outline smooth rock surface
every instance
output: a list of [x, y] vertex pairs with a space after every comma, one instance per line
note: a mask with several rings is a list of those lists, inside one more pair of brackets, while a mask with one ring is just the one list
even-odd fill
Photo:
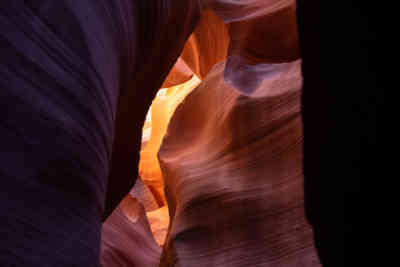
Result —
[[169, 205], [171, 224], [160, 266], [320, 266], [313, 244], [313, 233], [305, 218], [302, 167], [302, 126], [300, 112], [301, 77], [300, 68], [300, 60], [289, 63], [292, 68], [281, 68], [281, 64], [270, 65], [270, 73], [264, 72], [265, 81], [281, 77], [281, 87], [278, 93], [269, 94], [269, 86], [257, 88], [258, 92], [263, 91], [262, 96], [245, 95], [224, 81], [224, 63], [215, 66], [202, 83], [184, 101], [177, 109], [171, 121], [159, 153], [159, 158], [165, 181], [166, 195]]
[[131, 196], [135, 198], [142, 204], [146, 211], [146, 212], [153, 211], [159, 208], [159, 206], [154, 196], [147, 185], [142, 181], [141, 177], [138, 177], [133, 188], [131, 189], [130, 194]]
[[199, 1], [174, 0], [142, 1], [122, 0], [118, 1], [98, 0], [77, 1], [69, 0], [52, 1], [48, 0], [2, 1], [0, 9], [0, 134], [0, 176], [2, 183], [0, 190], [0, 266], [76, 266], [94, 267], [99, 265], [99, 258], [102, 221], [108, 217], [132, 188], [137, 175], [143, 123], [152, 100], [179, 56], [200, 15]]
[[185, 83], [167, 88], [160, 89], [152, 103], [150, 110], [151, 118], [151, 128], [150, 137], [140, 152], [139, 173], [142, 180], [149, 188], [157, 202], [159, 207], [161, 207], [167, 204], [165, 199], [163, 177], [158, 163], [157, 154], [163, 138], [166, 132], [171, 117], [175, 111], [176, 108], [181, 102], [200, 82], [196, 75], [192, 75], [191, 79]]
[[101, 252], [100, 261], [102, 267], [133, 266], [154, 267], [158, 266], [159, 258], [161, 253], [161, 249], [154, 240], [143, 206], [134, 198], [128, 195], [114, 211], [108, 219], [103, 223], [102, 230]]

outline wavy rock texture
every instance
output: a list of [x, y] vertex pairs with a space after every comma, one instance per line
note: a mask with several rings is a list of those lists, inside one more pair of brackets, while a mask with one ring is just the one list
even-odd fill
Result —
[[199, 1], [173, 0], [141, 1], [123, 0], [117, 1], [99, 0], [77, 1], [64, 0], [56, 1], [47, 0], [23, 1], [2, 1], [0, 9], [0, 134], [0, 178], [3, 182], [0, 191], [0, 261], [0, 266], [98, 266], [102, 223], [114, 210], [132, 187], [137, 176], [143, 122], [152, 100], [179, 56], [200, 15]]
[[158, 266], [159, 258], [161, 253], [161, 249], [155, 241], [151, 232], [144, 208], [136, 199], [128, 195], [114, 211], [108, 219], [103, 224], [102, 230], [101, 251], [101, 257], [100, 261], [102, 267], [133, 266], [143, 266], [153, 267]]
[[143, 136], [146, 143], [142, 145], [142, 149], [140, 153], [141, 157], [139, 164], [139, 170], [141, 181], [133, 189], [141, 202], [144, 203], [145, 207], [150, 205], [149, 201], [154, 200], [158, 209], [146, 209], [152, 232], [158, 244], [164, 244], [169, 224], [169, 215], [164, 193], [164, 185], [162, 173], [158, 163], [157, 155], [162, 139], [165, 134], [170, 119], [176, 108], [181, 102], [201, 81], [193, 74], [191, 79], [179, 85], [161, 89], [152, 103], [149, 113], [149, 118], [147, 128], [145, 123], [144, 131], [149, 130], [149, 138]]
[[[141, 157], [139, 167], [141, 176], [139, 176], [130, 192], [103, 225], [101, 259], [102, 266], [158, 266], [158, 260], [162, 250], [158, 245], [164, 244], [169, 224], [169, 216], [163, 193], [163, 180], [157, 157], [157, 153], [171, 116], [180, 102], [201, 82], [187, 67], [183, 61], [179, 59], [168, 76], [165, 84], [174, 85], [160, 90], [153, 102], [143, 129]], [[177, 85], [173, 84], [184, 81]], [[141, 247], [143, 242], [143, 250]]]
[[[299, 99], [301, 82], [299, 68], [295, 8], [293, 0], [244, 0], [190, 1], [183, 0], [135, 1], [5, 1], [1, 9], [1, 113], [1, 176], [4, 181], [0, 190], [1, 215], [0, 224], [0, 266], [97, 266], [101, 241], [101, 265], [106, 266], [159, 266], [161, 249], [157, 244], [164, 243], [169, 213], [172, 218], [161, 262], [161, 266], [319, 266], [312, 244], [312, 232], [303, 215], [302, 160], [302, 134]], [[147, 144], [155, 167], [140, 170], [144, 180], [156, 182], [147, 189], [135, 189], [138, 200], [126, 195], [137, 177], [142, 128], [148, 108], [199, 19], [200, 23], [187, 45], [182, 57], [199, 77], [206, 79], [177, 110], [167, 133], [160, 155], [165, 182], [161, 177], [156, 155], [168, 123], [154, 129], [158, 137]], [[166, 101], [158, 104], [164, 109], [155, 112], [167, 122], [179, 102], [170, 103]], [[184, 66], [168, 86], [190, 78], [191, 73]], [[171, 90], [179, 100], [191, 91]], [[206, 10], [200, 19], [200, 6], [212, 8], [217, 15]], [[209, 72], [215, 63], [224, 59], [227, 53], [227, 60]], [[104, 224], [101, 237], [101, 220], [112, 214]], [[321, 223], [313, 217], [315, 226]]]
[[193, 74], [191, 79], [185, 83], [167, 88], [161, 89], [156, 96], [152, 103], [150, 112], [151, 114], [151, 131], [149, 139], [140, 152], [139, 173], [143, 181], [149, 188], [153, 194], [160, 208], [166, 204], [166, 199], [165, 201], [163, 180], [157, 157], [157, 153], [159, 149], [162, 139], [166, 132], [169, 121], [175, 110], [175, 109], [180, 103], [201, 81]]
[[225, 64], [221, 63], [215, 67], [207, 77], [185, 100], [177, 109], [171, 121], [159, 153], [159, 158], [165, 181], [165, 189], [171, 217], [171, 223], [160, 266], [320, 266], [313, 245], [312, 230], [305, 220], [303, 203], [302, 170], [302, 128], [300, 112], [300, 93], [301, 85], [300, 60], [289, 63], [281, 64], [268, 64], [265, 68], [261, 85], [255, 90], [257, 94], [244, 94], [224, 81]]
[[[126, 34], [129, 38], [129, 42], [116, 41], [121, 47], [128, 46], [133, 49], [126, 53], [122, 53], [118, 56], [122, 60], [120, 67], [124, 72], [120, 73], [121, 92], [119, 96], [115, 119], [113, 150], [107, 187], [106, 201], [104, 219], [109, 215], [134, 185], [139, 161], [139, 153], [141, 145], [142, 128], [146, 114], [156, 94], [178, 58], [187, 39], [193, 31], [200, 16], [200, 7], [198, 1], [175, 0], [139, 1], [123, 0], [135, 6], [132, 8], [121, 6], [119, 2], [112, 2], [104, 1], [106, 5], [110, 5], [124, 15], [133, 9], [133, 14], [128, 16], [129, 20], [120, 25], [113, 25], [116, 31]], [[125, 30], [125, 25], [131, 26]]]

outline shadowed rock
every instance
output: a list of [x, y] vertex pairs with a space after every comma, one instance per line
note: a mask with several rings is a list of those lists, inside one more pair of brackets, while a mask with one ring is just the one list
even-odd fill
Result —
[[[84, 1], [17, 0], [2, 2], [0, 12], [0, 148], [2, 186], [0, 190], [0, 266], [98, 266], [101, 239], [102, 266], [136, 265], [141, 266], [157, 266], [160, 250], [150, 232], [156, 232], [157, 243], [163, 243], [168, 213], [172, 217], [161, 266], [318, 266], [311, 240], [312, 231], [304, 219], [302, 181], [302, 130], [299, 99], [300, 94], [299, 53], [296, 19], [296, 3], [292, 0], [196, 0], [120, 1], [92, 0]], [[376, 38], [374, 34], [361, 36], [357, 28], [348, 27], [351, 21], [371, 25], [364, 12], [356, 19], [344, 7], [339, 21], [336, 16], [326, 19], [334, 22], [335, 28], [327, 29], [319, 24], [319, 10], [310, 9], [312, 0], [308, 6], [303, 6], [302, 49], [307, 84], [303, 100], [306, 125], [306, 189], [308, 218], [315, 228], [320, 255], [329, 263], [338, 251], [327, 249], [326, 243], [343, 243], [342, 237], [330, 232], [330, 223], [343, 221], [336, 210], [343, 202], [335, 197], [340, 190], [347, 200], [349, 213], [357, 215], [361, 166], [377, 166], [371, 152], [376, 144], [376, 102], [384, 102], [376, 97], [377, 85], [373, 67], [382, 64], [370, 64], [368, 43]], [[160, 86], [176, 85], [193, 77], [190, 70], [181, 63], [177, 72], [170, 72], [194, 28], [194, 33], [186, 44], [182, 57], [199, 77], [205, 80], [177, 110], [160, 153], [169, 209], [156, 209], [154, 199], [165, 205], [161, 181], [155, 185], [155, 198], [142, 194], [152, 227], [146, 221], [144, 208], [127, 195], [137, 176], [143, 124], [149, 107]], [[329, 36], [320, 39], [336, 41], [339, 28], [342, 41], [334, 51], [321, 52], [313, 37], [326, 32]], [[342, 59], [341, 66], [324, 68], [318, 62], [327, 58]], [[354, 217], [347, 217], [346, 231], [351, 232], [357, 225]], [[356, 90], [337, 90], [345, 85], [350, 89], [363, 88], [361, 93]], [[111, 214], [105, 223], [101, 237], [101, 223]], [[362, 75], [354, 75], [360, 64]], [[345, 174], [345, 179], [339, 183], [337, 178]], [[340, 140], [340, 147], [329, 141]], [[201, 7], [214, 10], [205, 10], [200, 18]], [[164, 81], [169, 72], [171, 79]], [[357, 236], [350, 244], [356, 244]]]
[[144, 207], [146, 211], [146, 212], [153, 211], [159, 208], [159, 206], [154, 196], [146, 184], [144, 184], [142, 180], [139, 176], [135, 182], [135, 186], [131, 189], [130, 194], [130, 195], [138, 200]]
[[103, 224], [102, 231], [101, 254], [100, 262], [102, 267], [133, 266], [154, 267], [158, 266], [159, 258], [161, 253], [161, 249], [155, 241], [151, 232], [144, 208], [136, 199], [128, 195], [114, 211], [108, 219]]
[[99, 258], [102, 220], [108, 217], [133, 186], [137, 175], [143, 123], [152, 100], [179, 56], [187, 39], [193, 30], [200, 13], [199, 2], [182, 0], [135, 1], [129, 0], [113, 1], [99, 0], [77, 1], [62, 0], [58, 1], [45, 0], [25, 1], [2, 1], [0, 11], [0, 130], [1, 134], [0, 143], [0, 176], [2, 183], [0, 190], [0, 237], [0, 266], [98, 266]]

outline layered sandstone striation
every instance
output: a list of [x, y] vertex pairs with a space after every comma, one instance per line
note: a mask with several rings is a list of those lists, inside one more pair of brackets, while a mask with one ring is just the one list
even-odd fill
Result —
[[177, 109], [171, 121], [159, 153], [159, 158], [163, 173], [167, 200], [168, 200], [171, 222], [161, 266], [319, 266], [313, 243], [312, 229], [306, 222], [304, 214], [303, 178], [302, 173], [302, 125], [300, 113], [301, 74], [299, 60], [288, 63], [259, 65], [264, 74], [258, 73], [260, 82], [257, 88], [251, 93], [244, 93], [227, 82], [224, 78], [225, 63], [218, 64], [200, 85], [185, 100]]
[[[145, 124], [139, 169], [140, 179], [131, 192], [145, 207], [147, 229], [153, 234], [152, 239], [163, 249], [158, 266], [320, 266], [313, 242], [313, 232], [305, 217], [302, 162], [303, 135], [300, 103], [302, 80], [296, 20], [296, 6], [293, 1], [268, 1], [247, 0], [247, 10], [239, 9], [235, 1], [210, 1], [207, 6], [214, 10], [204, 11], [197, 27], [189, 39], [169, 78], [154, 99]], [[132, 219], [143, 215], [138, 208], [122, 212]]]

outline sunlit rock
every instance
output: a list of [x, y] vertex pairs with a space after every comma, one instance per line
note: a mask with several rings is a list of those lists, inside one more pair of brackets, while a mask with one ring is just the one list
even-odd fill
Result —
[[169, 215], [168, 206], [163, 206], [163, 207], [153, 211], [149, 212], [146, 213], [147, 217], [150, 224], [150, 227], [156, 241], [159, 245], [163, 245], [165, 242], [169, 225], [170, 218]]
[[148, 125], [145, 124], [144, 132], [146, 143], [143, 147], [140, 153], [139, 174], [145, 184], [149, 186], [160, 207], [166, 205], [162, 175], [157, 158], [157, 153], [163, 138], [166, 132], [169, 121], [176, 108], [181, 102], [200, 82], [196, 75], [192, 75], [192, 78], [188, 81], [182, 84], [159, 90], [151, 106], [148, 117]]

